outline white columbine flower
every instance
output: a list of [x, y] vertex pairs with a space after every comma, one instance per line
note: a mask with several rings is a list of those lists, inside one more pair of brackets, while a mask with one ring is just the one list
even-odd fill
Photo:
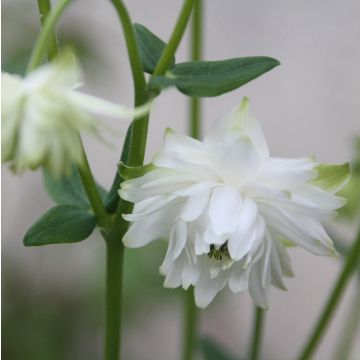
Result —
[[81, 93], [75, 90], [81, 80], [81, 72], [73, 56], [69, 52], [49, 64], [44, 65], [32, 72], [24, 78], [2, 72], [1, 86], [2, 94], [1, 104], [2, 140], [2, 162], [10, 161], [14, 171], [19, 172], [28, 169], [34, 169], [42, 165], [46, 167], [55, 175], [59, 175], [70, 169], [71, 163], [80, 163], [82, 159], [82, 147], [78, 132], [98, 133], [99, 125], [89, 112], [101, 115], [119, 117], [140, 115], [148, 110], [146, 106], [135, 111], [89, 95]]
[[[169, 130], [166, 131], [164, 149], [153, 158], [153, 166], [145, 175], [123, 182], [120, 194], [121, 198], [135, 203], [134, 212], [123, 217], [132, 223], [123, 240], [126, 246], [139, 247], [159, 238], [168, 239], [169, 243], [165, 260], [160, 269], [165, 276], [165, 287], [183, 286], [186, 290], [192, 284], [195, 288], [195, 299], [198, 307], [206, 307], [214, 298], [217, 293], [227, 285], [234, 293], [248, 290], [257, 305], [263, 308], [267, 308], [270, 283], [284, 290], [283, 276], [293, 276], [290, 260], [286, 251], [286, 245], [297, 245], [317, 255], [331, 256], [336, 254], [333, 244], [320, 222], [331, 217], [336, 209], [344, 205], [344, 200], [334, 195], [348, 178], [349, 171], [348, 164], [338, 165], [319, 165], [311, 158], [293, 159], [270, 157], [267, 143], [257, 120], [248, 113], [248, 101], [246, 97], [240, 106], [215, 125], [202, 142]], [[123, 168], [123, 172], [136, 173], [136, 169]]]

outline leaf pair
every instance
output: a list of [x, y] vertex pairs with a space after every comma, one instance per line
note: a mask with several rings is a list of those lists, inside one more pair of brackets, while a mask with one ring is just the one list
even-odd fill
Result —
[[[44, 171], [44, 182], [50, 196], [58, 205], [49, 210], [37, 221], [30, 228], [24, 236], [24, 246], [38, 246], [50, 244], [65, 243], [73, 243], [81, 241], [89, 237], [96, 226], [96, 219], [90, 208], [90, 204], [87, 197], [77, 169], [73, 165], [70, 176], [57, 179], [53, 178], [48, 172]], [[99, 185], [97, 185], [100, 196], [101, 196], [104, 202], [108, 193]]]
[[[170, 86], [175, 86], [180, 91], [188, 96], [197, 97], [211, 97], [220, 95], [231, 91], [256, 78], [280, 64], [278, 60], [268, 57], [258, 56], [256, 57], [247, 57], [216, 61], [193, 61], [176, 64], [175, 58], [172, 59], [170, 67], [165, 76], [156, 76], [150, 80], [149, 87], [150, 91], [158, 92]], [[134, 28], [141, 59], [145, 72], [152, 74], [153, 73], [166, 45], [162, 40], [145, 27], [139, 24], [135, 24]]]

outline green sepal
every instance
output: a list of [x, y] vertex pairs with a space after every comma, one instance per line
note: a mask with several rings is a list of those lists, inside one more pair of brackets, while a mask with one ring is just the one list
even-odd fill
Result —
[[204, 360], [241, 360], [230, 354], [225, 350], [224, 350], [222, 346], [210, 339], [206, 337], [201, 339], [199, 343], [200, 347]]
[[148, 172], [154, 169], [155, 169], [155, 167], [152, 163], [146, 164], [148, 165], [134, 166], [128, 166], [126, 165], [122, 162], [120, 162], [118, 167], [120, 176], [124, 179], [127, 180], [140, 177], [144, 175]]
[[37, 221], [30, 228], [25, 235], [23, 242], [25, 246], [38, 246], [51, 244], [68, 243], [75, 243], [83, 240], [90, 236], [96, 225], [96, 220], [95, 216], [82, 208], [72, 205], [60, 205], [51, 209], [47, 212]]
[[[140, 24], [134, 24], [133, 26], [142, 64], [145, 72], [151, 74], [153, 73], [160, 58], [167, 44], [144, 26]], [[175, 63], [175, 57], [172, 57], [170, 65], [170, 69]]]
[[336, 192], [345, 185], [345, 183], [349, 180], [350, 176], [350, 166], [348, 162], [343, 164], [336, 165], [326, 164], [321, 164], [315, 167], [315, 169], [318, 173], [317, 177], [308, 183], [318, 186], [324, 190], [332, 192]]
[[[51, 175], [47, 170], [44, 170], [43, 175], [44, 183], [49, 195], [57, 204], [62, 205], [69, 204], [78, 206], [85, 209], [90, 209], [90, 204], [81, 180], [80, 175], [75, 165], [73, 165], [69, 174], [60, 178], [56, 178]], [[107, 195], [107, 191], [98, 184], [97, 183], [97, 188], [100, 195], [104, 202]]]
[[149, 90], [156, 92], [170, 86], [175, 86], [183, 93], [189, 96], [196, 97], [209, 97], [218, 96], [236, 89], [272, 69], [280, 64], [278, 60], [268, 57], [246, 57], [242, 58], [237, 58], [219, 61], [193, 61], [176, 64], [167, 72], [165, 76], [158, 76], [151, 80], [149, 86]]

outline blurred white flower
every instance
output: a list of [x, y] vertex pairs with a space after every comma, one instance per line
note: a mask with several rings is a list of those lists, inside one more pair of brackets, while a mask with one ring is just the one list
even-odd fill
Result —
[[285, 245], [297, 245], [317, 255], [331, 256], [336, 254], [333, 244], [320, 222], [332, 216], [335, 210], [343, 206], [344, 200], [334, 195], [347, 179], [349, 174], [348, 164], [338, 165], [319, 165], [311, 158], [293, 159], [270, 157], [266, 140], [256, 119], [248, 113], [248, 101], [246, 97], [240, 106], [215, 125], [202, 142], [169, 130], [166, 131], [164, 149], [153, 158], [154, 167], [143, 176], [125, 181], [119, 193], [122, 198], [135, 203], [134, 212], [123, 217], [132, 223], [123, 240], [126, 246], [139, 247], [157, 239], [169, 239], [169, 245], [165, 260], [160, 269], [166, 277], [164, 286], [171, 287], [183, 286], [186, 290], [192, 284], [195, 288], [195, 299], [198, 307], [206, 307], [214, 298], [217, 293], [227, 285], [234, 293], [248, 290], [257, 305], [263, 308], [267, 308], [270, 283], [284, 290], [283, 276], [293, 275]]
[[149, 110], [146, 106], [135, 111], [92, 96], [74, 90], [81, 80], [81, 72], [73, 56], [67, 52], [50, 64], [44, 65], [35, 70], [24, 78], [2, 72], [1, 86], [2, 94], [1, 104], [2, 140], [2, 162], [10, 161], [14, 171], [19, 172], [28, 169], [34, 169], [40, 166], [45, 166], [55, 175], [59, 175], [69, 170], [72, 162], [80, 163], [82, 159], [82, 145], [78, 133], [83, 131], [97, 135], [99, 126], [95, 119], [87, 113], [91, 112], [100, 115], [120, 117], [137, 115], [138, 116]]

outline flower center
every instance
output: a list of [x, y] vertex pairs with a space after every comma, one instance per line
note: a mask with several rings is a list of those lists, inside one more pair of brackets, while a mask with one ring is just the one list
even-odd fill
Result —
[[227, 243], [226, 241], [223, 245], [218, 248], [217, 249], [215, 245], [210, 245], [210, 250], [207, 255], [210, 259], [214, 259], [215, 261], [230, 260], [231, 260], [227, 245]]

